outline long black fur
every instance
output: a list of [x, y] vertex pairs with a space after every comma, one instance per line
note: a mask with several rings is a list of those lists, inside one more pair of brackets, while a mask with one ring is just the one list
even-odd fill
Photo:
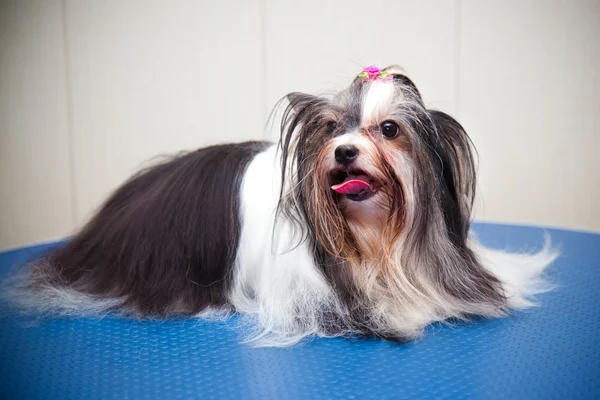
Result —
[[242, 177], [248, 164], [255, 155], [265, 149], [268, 144], [263, 141], [212, 146], [182, 155], [138, 173], [116, 191], [87, 225], [64, 246], [49, 253], [44, 261], [37, 264], [32, 272], [32, 285], [47, 284], [49, 275], [55, 285], [72, 288], [87, 294], [125, 299], [119, 307], [140, 315], [164, 315], [168, 313], [194, 314], [210, 306], [221, 306], [227, 303], [226, 295], [232, 282], [232, 273], [241, 229], [239, 196]]

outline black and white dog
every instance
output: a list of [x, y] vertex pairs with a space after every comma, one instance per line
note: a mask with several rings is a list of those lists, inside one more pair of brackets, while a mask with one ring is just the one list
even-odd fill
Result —
[[29, 267], [24, 277], [17, 282], [13, 298], [22, 306], [46, 314], [89, 315], [116, 311], [137, 316], [203, 315], [236, 312], [249, 317], [259, 329], [253, 338], [263, 345], [292, 345], [308, 335], [328, 336], [357, 334], [402, 340], [418, 337], [429, 323], [451, 319], [466, 319], [470, 316], [502, 317], [511, 309], [532, 306], [532, 296], [548, 288], [542, 277], [543, 270], [557, 256], [548, 243], [538, 254], [513, 254], [485, 249], [469, 233], [476, 178], [473, 152], [469, 138], [459, 123], [443, 112], [427, 109], [414, 83], [395, 67], [383, 69], [366, 67], [346, 89], [328, 98], [296, 93], [285, 96], [289, 104], [283, 113], [280, 143], [252, 142], [212, 146], [178, 156], [138, 173], [123, 185], [106, 202], [88, 224], [65, 244]]

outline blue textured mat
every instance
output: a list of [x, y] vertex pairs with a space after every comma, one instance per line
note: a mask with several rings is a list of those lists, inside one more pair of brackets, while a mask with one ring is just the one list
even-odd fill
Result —
[[[254, 349], [241, 344], [233, 322], [212, 322], [192, 320], [175, 320], [163, 322], [139, 322], [122, 318], [49, 320], [33, 327], [24, 327], [25, 321], [13, 315], [0, 316], [0, 399], [48, 398], [52, 399], [163, 398], [174, 399], [205, 398], [344, 398], [470, 398], [501, 399], [600, 398], [600, 235], [550, 230], [553, 241], [562, 247], [562, 256], [550, 270], [551, 279], [560, 287], [540, 296], [541, 306], [501, 320], [483, 321], [453, 327], [433, 326], [422, 341], [402, 345], [376, 340], [317, 339], [290, 349]], [[542, 229], [476, 223], [475, 229], [483, 243], [493, 247], [521, 250], [539, 246], [542, 241]], [[38, 246], [0, 254], [0, 272], [4, 274], [48, 246]]]

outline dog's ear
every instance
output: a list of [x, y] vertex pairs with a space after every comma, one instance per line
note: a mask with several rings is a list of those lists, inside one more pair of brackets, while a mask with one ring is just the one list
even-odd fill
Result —
[[300, 111], [300, 109], [318, 105], [322, 105], [326, 100], [320, 97], [314, 95], [298, 92], [291, 92], [284, 97], [288, 100], [289, 105], [288, 107], [292, 109], [296, 112]]
[[299, 92], [292, 92], [288, 94], [285, 97], [288, 101], [290, 104], [294, 104], [307, 99], [307, 98], [316, 97], [312, 95]]
[[307, 120], [310, 120], [311, 115], [314, 115], [316, 110], [322, 108], [326, 100], [317, 96], [298, 92], [292, 92], [281, 98], [274, 110], [278, 109], [281, 104], [288, 103], [283, 112], [280, 129], [280, 144], [285, 148], [289, 146], [293, 132], [301, 125], [306, 124]]
[[282, 135], [286, 133], [290, 134], [301, 125], [305, 126], [317, 124], [321, 121], [326, 112], [330, 107], [330, 101], [323, 97], [297, 92], [292, 92], [284, 97], [289, 103], [284, 112], [282, 120]]
[[383, 69], [383, 71], [387, 72], [392, 76], [394, 81], [410, 89], [418, 99], [422, 101], [422, 98], [420, 93], [414, 82], [410, 79], [400, 67], [395, 65], [393, 65]]
[[401, 74], [396, 74], [392, 73], [393, 78], [395, 82], [398, 82], [405, 86], [410, 88], [413, 93], [414, 91], [414, 93], [418, 99], [422, 101], [422, 99], [421, 95], [414, 82], [409, 78], [405, 75]]
[[[292, 147], [303, 148], [302, 144], [312, 138], [312, 133], [318, 130], [325, 121], [331, 106], [330, 101], [323, 97], [297, 92], [292, 92], [285, 96], [282, 101], [288, 100], [288, 104], [283, 113], [281, 121], [280, 138], [279, 142], [282, 153], [284, 164], [284, 171], [288, 155], [293, 151]], [[296, 151], [298, 157], [301, 157], [300, 151]]]
[[468, 233], [468, 223], [470, 219], [475, 195], [476, 183], [476, 166], [475, 161], [476, 151], [471, 140], [460, 123], [447, 114], [436, 110], [430, 110], [428, 112], [437, 132], [432, 141], [431, 145], [441, 163], [441, 175], [445, 184], [445, 192], [450, 196], [452, 205], [448, 204], [446, 206], [452, 208], [446, 210], [445, 215], [455, 222], [448, 225], [454, 225], [455, 231], [465, 237]]

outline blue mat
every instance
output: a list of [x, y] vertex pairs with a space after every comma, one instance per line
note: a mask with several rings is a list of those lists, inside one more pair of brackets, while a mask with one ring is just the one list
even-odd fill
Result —
[[[316, 339], [291, 349], [255, 349], [239, 343], [234, 321], [214, 322], [191, 320], [173, 320], [161, 322], [140, 322], [122, 318], [49, 320], [28, 328], [24, 319], [4, 312], [0, 319], [0, 399], [46, 398], [51, 399], [225, 398], [288, 399], [440, 398], [533, 399], [600, 398], [600, 235], [556, 230], [549, 230], [554, 242], [562, 247], [562, 256], [551, 268], [549, 277], [559, 285], [554, 291], [540, 296], [541, 306], [501, 320], [482, 321], [451, 327], [439, 325], [431, 327], [421, 342], [398, 344], [377, 340]], [[522, 251], [542, 243], [542, 229], [477, 223], [474, 228], [485, 245]], [[0, 253], [0, 270], [2, 275], [50, 246], [46, 245]]]

